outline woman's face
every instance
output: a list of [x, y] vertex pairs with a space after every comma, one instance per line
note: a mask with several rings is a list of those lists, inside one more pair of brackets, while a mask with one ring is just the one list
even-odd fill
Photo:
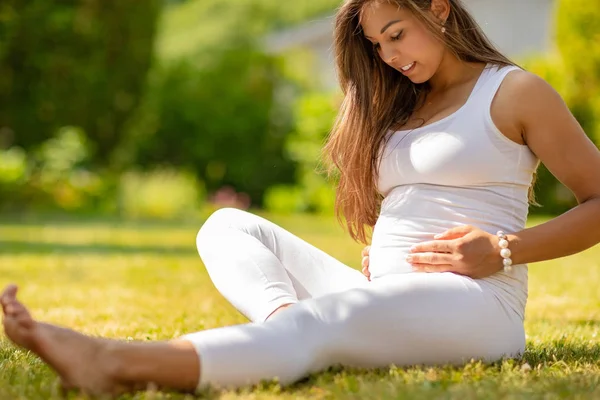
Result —
[[408, 77], [413, 83], [422, 83], [428, 81], [436, 72], [441, 64], [445, 49], [444, 45], [409, 11], [388, 2], [373, 1], [364, 7], [361, 16], [361, 25], [365, 36], [373, 45], [376, 51], [384, 62]]

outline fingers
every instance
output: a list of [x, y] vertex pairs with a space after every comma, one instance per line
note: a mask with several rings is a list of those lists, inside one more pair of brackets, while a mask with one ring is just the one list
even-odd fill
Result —
[[452, 228], [440, 234], [434, 236], [434, 239], [441, 240], [446, 240], [458, 238], [464, 236], [473, 230], [473, 227], [469, 225], [465, 225], [453, 228]]
[[362, 268], [362, 272], [370, 281], [369, 261], [369, 257], [370, 247], [372, 246], [367, 246], [361, 251], [362, 259], [361, 264]]
[[449, 253], [453, 252], [456, 248], [456, 243], [452, 241], [444, 240], [435, 240], [437, 241], [432, 241], [420, 243], [415, 245], [410, 248], [411, 253], [435, 252], [438, 253]]
[[362, 249], [361, 256], [364, 257], [368, 257], [369, 255], [370, 250], [371, 246], [366, 246], [366, 247]]
[[453, 255], [448, 253], [423, 252], [424, 253], [413, 254], [407, 255], [406, 261], [414, 265], [420, 264], [435, 265], [452, 265]]
[[415, 272], [425, 272], [429, 273], [440, 272], [455, 272], [454, 270], [454, 266], [449, 264], [440, 264], [436, 265], [426, 264], [412, 264], [412, 267]]
[[363, 275], [365, 275], [370, 281], [370, 272], [367, 267], [364, 267], [362, 270]]
[[362, 273], [368, 278], [370, 278], [369, 263], [369, 257], [367, 256], [365, 257], [363, 257], [362, 264]]

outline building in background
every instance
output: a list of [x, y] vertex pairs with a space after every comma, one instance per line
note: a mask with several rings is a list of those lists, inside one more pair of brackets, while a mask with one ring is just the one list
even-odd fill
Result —
[[[503, 52], [513, 59], [532, 53], [542, 53], [547, 51], [552, 47], [553, 16], [554, 0], [462, 0], [491, 41]], [[294, 28], [274, 33], [268, 36], [265, 41], [265, 46], [268, 52], [278, 54], [297, 48], [308, 48], [315, 54], [315, 73], [322, 86], [334, 89], [337, 85], [332, 50], [333, 16], [326, 16], [322, 18], [311, 21]]]

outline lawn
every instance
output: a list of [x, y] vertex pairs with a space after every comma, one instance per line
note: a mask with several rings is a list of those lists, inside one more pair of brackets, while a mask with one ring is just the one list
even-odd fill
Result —
[[[76, 221], [34, 219], [23, 222], [0, 221], [0, 286], [13, 281], [21, 286], [21, 297], [31, 308], [35, 317], [77, 329], [87, 334], [138, 340], [172, 339], [186, 332], [245, 322], [244, 318], [223, 300], [213, 287], [197, 255], [194, 242], [199, 223], [131, 223], [103, 220]], [[489, 365], [473, 362], [461, 368], [387, 368], [375, 371], [359, 371], [334, 368], [284, 390], [273, 384], [240, 391], [215, 394], [221, 399], [401, 399], [406, 398], [429, 399], [504, 399], [508, 398], [555, 399], [564, 398], [585, 399], [600, 398], [600, 246], [580, 254], [563, 259], [530, 265], [530, 293], [526, 321], [528, 345], [524, 359]], [[59, 398], [54, 374], [29, 353], [14, 349], [2, 336], [0, 344], [0, 399], [48, 399]], [[294, 216], [271, 218], [296, 234], [355, 267], [359, 264], [361, 246], [347, 238], [332, 218]], [[193, 397], [171, 393], [145, 392], [123, 398], [148, 399], [180, 399]]]

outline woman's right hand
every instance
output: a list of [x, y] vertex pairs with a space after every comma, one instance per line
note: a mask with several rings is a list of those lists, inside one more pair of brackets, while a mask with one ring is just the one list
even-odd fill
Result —
[[362, 264], [361, 262], [362, 268], [362, 272], [367, 278], [370, 282], [369, 262], [369, 257], [370, 247], [372, 246], [366, 246], [362, 251]]

